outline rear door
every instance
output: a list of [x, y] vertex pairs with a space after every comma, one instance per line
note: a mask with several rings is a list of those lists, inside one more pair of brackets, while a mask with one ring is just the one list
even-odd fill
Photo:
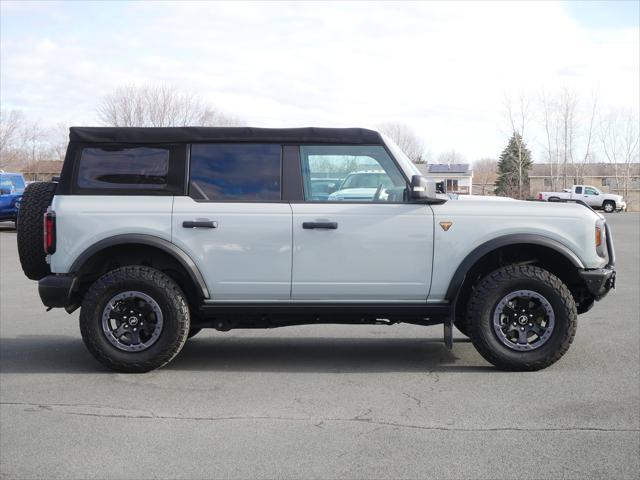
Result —
[[289, 204], [281, 200], [282, 178], [281, 146], [274, 144], [195, 144], [191, 146], [188, 196], [174, 198], [172, 225], [172, 241], [190, 255], [204, 276], [213, 302], [234, 301], [289, 301], [291, 282], [292, 216]]
[[[347, 302], [425, 302], [429, 291], [431, 276], [433, 244], [433, 213], [428, 205], [405, 202], [406, 179], [383, 146], [307, 145], [300, 148], [305, 201], [292, 203], [293, 217], [293, 241], [292, 300], [297, 301]], [[358, 174], [364, 181], [358, 184], [357, 201], [348, 189], [338, 190], [323, 198], [313, 190], [322, 178], [342, 179]]]

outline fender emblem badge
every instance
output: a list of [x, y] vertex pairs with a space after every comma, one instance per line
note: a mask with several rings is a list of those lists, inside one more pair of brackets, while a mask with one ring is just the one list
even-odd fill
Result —
[[453, 223], [454, 222], [448, 221], [444, 222], [439, 222], [440, 225], [445, 232], [449, 230], [451, 227]]

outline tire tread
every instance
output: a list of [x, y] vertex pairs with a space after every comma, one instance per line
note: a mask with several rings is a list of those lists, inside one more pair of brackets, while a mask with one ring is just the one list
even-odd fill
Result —
[[[530, 265], [510, 265], [496, 270], [484, 277], [473, 291], [468, 304], [465, 327], [470, 334], [475, 347], [482, 356], [491, 363], [501, 369], [515, 371], [531, 371], [543, 369], [558, 361], [568, 350], [576, 334], [577, 326], [577, 309], [572, 295], [567, 286], [557, 277], [545, 269]], [[540, 360], [534, 361], [512, 362], [499, 355], [484, 342], [479, 340], [474, 333], [474, 320], [480, 317], [486, 300], [492, 292], [507, 282], [521, 280], [529, 279], [545, 283], [553, 288], [560, 297], [564, 311], [556, 313], [556, 317], [563, 316], [569, 320], [568, 333], [562, 340], [559, 347], [550, 355]]]
[[[184, 294], [178, 285], [169, 277], [161, 271], [146, 266], [126, 266], [111, 271], [102, 276], [92, 285], [83, 299], [80, 317], [80, 328], [83, 339], [90, 352], [102, 363], [113, 370], [130, 373], [140, 373], [163, 367], [171, 361], [180, 351], [186, 342], [190, 327], [189, 308]], [[94, 318], [96, 305], [100, 302], [105, 291], [125, 281], [140, 280], [150, 283], [166, 292], [166, 298], [173, 307], [178, 321], [179, 329], [178, 336], [180, 340], [152, 360], [140, 362], [122, 362], [113, 358], [94, 336], [88, 326]]]

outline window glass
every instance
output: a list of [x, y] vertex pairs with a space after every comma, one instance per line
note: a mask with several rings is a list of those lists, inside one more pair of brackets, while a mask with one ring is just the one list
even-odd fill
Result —
[[575, 193], [580, 194], [582, 193], [582, 187], [580, 186], [576, 187], [575, 188]]
[[150, 147], [118, 148], [92, 148], [83, 148], [79, 165], [77, 182], [80, 188], [95, 189], [161, 189], [167, 187], [167, 178], [169, 166], [169, 150], [164, 148]]
[[386, 151], [382, 146], [323, 146], [301, 146], [301, 155], [305, 200], [310, 201], [365, 201], [400, 202], [404, 200], [406, 185], [405, 179]]
[[12, 193], [18, 193], [24, 191], [25, 185], [23, 177], [19, 175], [4, 174], [0, 174], [0, 188], [3, 191], [9, 191]]
[[189, 191], [190, 196], [195, 199], [209, 201], [277, 201], [281, 199], [281, 146], [276, 144], [193, 144], [191, 148], [190, 186]]
[[456, 179], [447, 179], [446, 182], [446, 191], [449, 192], [458, 192], [458, 180]]
[[590, 195], [598, 195], [598, 193], [596, 189], [591, 187], [585, 187], [585, 194]]

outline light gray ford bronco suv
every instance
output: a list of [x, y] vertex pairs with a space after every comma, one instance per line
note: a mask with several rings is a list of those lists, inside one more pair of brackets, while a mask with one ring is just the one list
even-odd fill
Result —
[[[22, 267], [27, 277], [39, 281], [39, 292], [45, 307], [80, 310], [80, 330], [88, 350], [107, 367], [124, 372], [145, 372], [165, 365], [178, 354], [186, 340], [202, 329], [266, 328], [306, 324], [444, 324], [444, 342], [451, 348], [453, 324], [472, 340], [480, 354], [497, 367], [510, 370], [537, 370], [551, 365], [565, 353], [575, 336], [578, 314], [586, 312], [615, 285], [614, 252], [610, 229], [603, 217], [584, 204], [511, 201], [498, 202], [480, 197], [464, 202], [439, 194], [392, 141], [373, 130], [312, 128], [284, 129], [186, 127], [182, 128], [72, 128], [62, 174], [56, 181], [28, 185], [18, 219], [18, 245]], [[365, 181], [340, 189], [346, 178], [359, 174]]]

